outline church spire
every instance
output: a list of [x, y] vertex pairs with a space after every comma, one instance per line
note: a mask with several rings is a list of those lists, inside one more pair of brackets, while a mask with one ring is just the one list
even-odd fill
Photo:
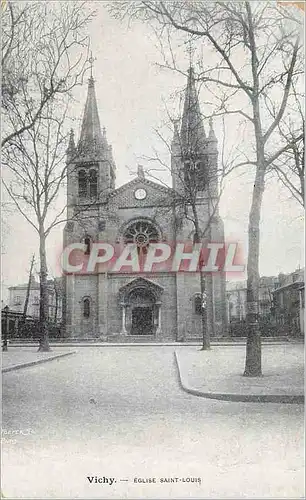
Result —
[[98, 111], [95, 89], [94, 80], [91, 73], [91, 75], [88, 81], [88, 90], [82, 124], [81, 133], [78, 145], [78, 149], [82, 156], [96, 157], [95, 158], [101, 155], [101, 151], [107, 144], [105, 137], [102, 135]]
[[74, 130], [71, 128], [69, 136], [69, 140], [68, 145], [66, 152], [66, 162], [68, 163], [72, 161], [76, 156], [77, 151], [76, 149], [74, 137]]
[[69, 141], [67, 150], [67, 154], [71, 154], [75, 152], [75, 146], [74, 135], [74, 131], [71, 127], [69, 137]]
[[181, 130], [181, 140], [183, 149], [188, 153], [202, 152], [204, 148], [206, 139], [204, 127], [200, 108], [198, 94], [195, 83], [194, 71], [191, 65], [188, 72], [188, 79], [186, 88]]
[[208, 141], [213, 142], [217, 142], [217, 139], [214, 131], [213, 124], [213, 119], [214, 118], [210, 117], [209, 122], [209, 132]]
[[179, 120], [173, 120], [173, 137], [171, 145], [171, 150], [174, 151], [180, 147], [180, 143], [181, 143], [180, 139], [179, 130]]

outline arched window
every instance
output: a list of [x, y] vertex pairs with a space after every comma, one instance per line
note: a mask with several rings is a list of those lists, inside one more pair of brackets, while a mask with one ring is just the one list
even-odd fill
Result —
[[85, 318], [89, 318], [90, 316], [90, 302], [89, 298], [85, 298], [83, 301], [83, 315]]
[[202, 313], [202, 303], [201, 296], [196, 296], [194, 299], [194, 311], [196, 315], [201, 315]]
[[85, 170], [80, 170], [78, 173], [78, 185], [79, 197], [86, 197], [87, 195], [87, 176]]
[[96, 198], [98, 193], [98, 184], [97, 171], [93, 169], [91, 169], [89, 173], [89, 196], [92, 198]]
[[85, 243], [86, 247], [84, 254], [85, 252], [85, 255], [89, 255], [90, 254], [91, 246], [91, 238], [88, 236], [86, 236], [84, 240], [84, 245]]

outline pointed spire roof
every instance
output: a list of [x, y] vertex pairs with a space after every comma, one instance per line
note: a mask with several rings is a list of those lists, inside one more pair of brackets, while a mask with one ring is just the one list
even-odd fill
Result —
[[181, 142], [180, 133], [179, 131], [180, 121], [179, 119], [175, 119], [174, 121], [173, 119], [173, 136], [171, 144], [171, 153], [173, 156], [177, 156], [181, 157], [182, 153]]
[[102, 135], [99, 117], [93, 76], [90, 76], [88, 83], [88, 89], [87, 98], [85, 106], [80, 137], [78, 145], [78, 149], [83, 155], [90, 156], [98, 156], [104, 146], [107, 146], [106, 135]]
[[75, 131], [71, 128], [69, 136], [69, 141], [67, 150], [67, 154], [73, 154], [75, 150], [74, 132]]
[[188, 73], [188, 79], [186, 88], [181, 130], [181, 137], [182, 147], [188, 152], [201, 152], [205, 145], [205, 141], [206, 137], [200, 108], [198, 94], [195, 83], [194, 71], [192, 67], [190, 67]]
[[210, 117], [209, 122], [209, 133], [208, 140], [211, 142], [217, 142], [217, 139], [214, 131], [213, 124], [213, 119], [214, 118]]
[[180, 144], [179, 126], [179, 121], [180, 120], [176, 119], [174, 120], [173, 121], [173, 133], [172, 146], [175, 146]]

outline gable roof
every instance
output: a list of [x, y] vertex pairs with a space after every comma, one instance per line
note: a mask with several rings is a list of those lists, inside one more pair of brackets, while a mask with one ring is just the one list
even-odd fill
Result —
[[135, 278], [131, 281], [125, 284], [120, 287], [120, 291], [127, 291], [140, 287], [148, 287], [159, 290], [159, 291], [163, 291], [164, 289], [162, 286], [146, 278], [140, 277], [136, 277], [138, 278]]
[[167, 187], [153, 181], [147, 179], [144, 177], [138, 176], [116, 189], [111, 193], [110, 192], [110, 197], [114, 197], [119, 194], [123, 192], [127, 189], [136, 186], [140, 183], [153, 189], [157, 190], [162, 194], [164, 194], [169, 196], [170, 194], [174, 194], [174, 190], [170, 187]]

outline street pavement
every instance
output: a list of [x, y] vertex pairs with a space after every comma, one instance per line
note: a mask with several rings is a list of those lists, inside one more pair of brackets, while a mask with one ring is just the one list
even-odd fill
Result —
[[195, 397], [182, 391], [179, 385], [172, 347], [150, 346], [146, 347], [128, 346], [124, 348], [103, 348], [91, 347], [78, 349], [76, 354], [47, 363], [3, 374], [2, 473], [2, 490], [5, 498], [277, 498], [304, 498], [304, 475], [303, 406], [292, 404], [222, 402]]

